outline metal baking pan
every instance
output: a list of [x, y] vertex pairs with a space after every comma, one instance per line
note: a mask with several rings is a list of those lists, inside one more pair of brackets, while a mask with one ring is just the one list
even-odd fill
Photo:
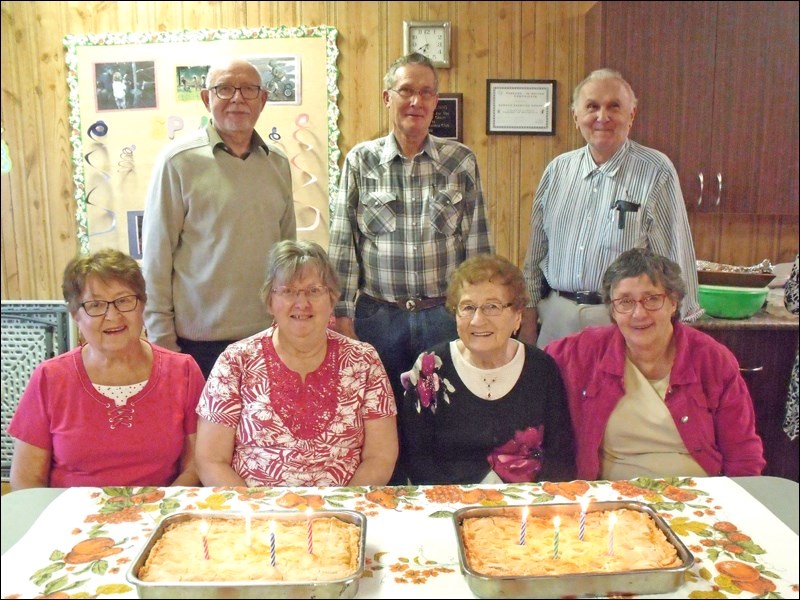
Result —
[[[265, 581], [187, 582], [177, 581], [153, 582], [140, 580], [138, 575], [150, 552], [170, 524], [198, 518], [222, 518], [244, 520], [244, 514], [240, 512], [181, 512], [165, 517], [150, 537], [132, 564], [126, 576], [127, 580], [137, 587], [139, 598], [341, 598], [353, 598], [358, 590], [359, 580], [364, 571], [365, 560], [366, 516], [360, 512], [345, 510], [320, 510], [313, 513], [312, 519], [317, 518], [335, 517], [346, 523], [360, 526], [359, 556], [355, 572], [343, 579], [328, 581]], [[254, 524], [257, 520], [306, 521], [306, 513], [286, 511], [254, 512], [250, 516]]]
[[[644, 503], [633, 501], [615, 501], [611, 502], [591, 502], [587, 512], [627, 509], [643, 512], [649, 515], [671, 544], [676, 548], [681, 564], [675, 567], [601, 573], [577, 573], [537, 576], [488, 576], [475, 571], [468, 565], [462, 534], [462, 523], [466, 518], [501, 516], [520, 518], [522, 506], [488, 507], [466, 507], [458, 510], [452, 515], [458, 543], [461, 570], [472, 592], [480, 598], [564, 598], [636, 595], [666, 593], [677, 589], [683, 584], [685, 572], [695, 563], [693, 556], [682, 542], [656, 512]], [[533, 505], [528, 506], [531, 516], [552, 517], [559, 515], [577, 515], [580, 511], [579, 503], [565, 504]]]

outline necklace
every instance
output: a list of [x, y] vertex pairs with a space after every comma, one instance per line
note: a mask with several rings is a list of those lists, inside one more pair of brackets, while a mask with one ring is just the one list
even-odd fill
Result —
[[487, 388], [487, 399], [491, 400], [492, 398], [491, 386], [497, 381], [497, 377], [483, 377], [483, 381]]

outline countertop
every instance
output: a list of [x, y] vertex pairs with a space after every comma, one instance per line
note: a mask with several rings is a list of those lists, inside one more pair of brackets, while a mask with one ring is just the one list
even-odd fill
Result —
[[800, 326], [800, 316], [791, 314], [783, 305], [783, 290], [770, 290], [766, 304], [761, 310], [751, 317], [746, 319], [722, 319], [704, 315], [699, 320], [688, 324], [700, 330], [735, 330], [739, 329], [790, 330], [798, 330]]

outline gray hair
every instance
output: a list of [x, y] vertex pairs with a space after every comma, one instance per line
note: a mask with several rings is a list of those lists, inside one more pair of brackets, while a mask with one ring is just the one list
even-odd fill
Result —
[[76, 313], [80, 306], [82, 296], [88, 277], [93, 276], [98, 277], [102, 282], [116, 281], [129, 286], [141, 303], [145, 303], [147, 298], [145, 281], [139, 264], [130, 256], [116, 249], [106, 248], [89, 255], [79, 255], [70, 260], [64, 271], [62, 281], [62, 292], [70, 313]]
[[414, 52], [399, 58], [392, 63], [384, 77], [384, 90], [392, 89], [396, 82], [396, 73], [398, 69], [409, 64], [415, 64], [427, 67], [433, 72], [436, 90], [438, 90], [439, 84], [438, 72], [430, 59], [421, 53]]
[[261, 290], [261, 299], [267, 305], [276, 282], [291, 282], [309, 269], [319, 274], [323, 284], [328, 288], [332, 303], [337, 303], [341, 291], [336, 272], [325, 250], [316, 242], [304, 240], [283, 240], [276, 243], [269, 253], [266, 279]]
[[637, 106], [638, 100], [631, 86], [623, 77], [620, 72], [609, 68], [602, 68], [592, 72], [574, 88], [572, 99], [572, 111], [576, 110], [580, 93], [584, 86], [591, 82], [611, 79], [619, 81], [627, 91], [630, 97], [633, 107]]
[[620, 254], [614, 262], [608, 267], [603, 276], [601, 291], [605, 304], [612, 313], [611, 298], [612, 291], [618, 283], [624, 279], [638, 277], [645, 274], [654, 284], [661, 286], [676, 304], [677, 309], [671, 320], [676, 321], [680, 318], [680, 310], [682, 302], [687, 292], [687, 286], [681, 274], [680, 265], [668, 258], [658, 254], [647, 248], [634, 248]]

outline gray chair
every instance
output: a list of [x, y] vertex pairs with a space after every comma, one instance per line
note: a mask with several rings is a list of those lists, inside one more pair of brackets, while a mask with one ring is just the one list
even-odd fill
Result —
[[2, 405], [1, 424], [0, 480], [8, 481], [13, 450], [13, 438], [7, 434], [7, 428], [19, 402], [20, 398], [35, 367], [44, 360], [67, 351], [71, 346], [71, 334], [68, 310], [64, 302], [52, 302], [2, 301], [1, 363], [0, 374], [2, 381], [2, 388], [0, 399]]

